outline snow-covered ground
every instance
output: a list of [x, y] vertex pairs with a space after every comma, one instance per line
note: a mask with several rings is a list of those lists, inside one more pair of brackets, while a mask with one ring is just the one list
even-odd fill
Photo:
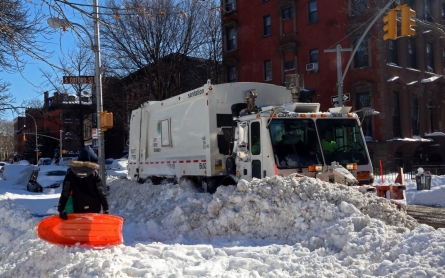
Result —
[[[311, 178], [270, 177], [250, 182], [242, 181], [236, 186], [220, 187], [214, 195], [200, 193], [188, 183], [155, 185], [132, 182], [117, 176], [108, 175], [110, 213], [124, 217], [124, 245], [100, 249], [83, 246], [64, 247], [47, 243], [37, 237], [35, 227], [42, 218], [54, 212], [62, 188], [45, 188], [42, 193], [26, 192], [26, 178], [22, 177], [30, 173], [29, 166], [5, 169], [6, 179], [0, 181], [0, 277], [261, 277], [363, 277], [378, 276], [401, 277], [445, 277], [445, 229], [435, 229], [426, 225], [419, 225], [413, 218], [398, 210], [384, 199], [362, 194], [355, 190], [339, 185], [334, 186]], [[406, 180], [408, 203], [445, 206], [445, 176], [433, 176], [431, 191], [417, 191], [414, 181]], [[42, 184], [54, 184], [54, 180], [46, 181], [60, 166], [42, 166], [38, 181]]]

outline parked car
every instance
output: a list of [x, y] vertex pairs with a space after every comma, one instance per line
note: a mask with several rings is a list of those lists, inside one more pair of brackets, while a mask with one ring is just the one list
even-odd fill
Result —
[[115, 159], [111, 158], [107, 158], [109, 159], [105, 159], [105, 169], [107, 170], [111, 169], [111, 166]]
[[47, 165], [51, 165], [53, 160], [54, 159], [48, 158], [40, 158], [38, 162], [38, 166]]
[[10, 163], [4, 162], [0, 162], [0, 172], [3, 168], [3, 166], [8, 164]]
[[68, 161], [69, 163], [69, 161], [74, 159], [74, 157], [63, 157], [59, 160], [59, 164], [57, 165], [61, 166], [65, 166], [69, 167]]
[[69, 162], [70, 160], [74, 160], [77, 158], [73, 157], [63, 157], [61, 158], [57, 161], [58, 160], [54, 160], [52, 163], [52, 165], [56, 165], [69, 167], [68, 161]]
[[110, 166], [110, 168], [111, 169], [107, 170], [107, 174], [113, 176], [118, 176], [125, 177], [127, 176], [128, 156], [128, 155], [125, 156], [119, 159], [115, 159]]
[[12, 163], [14, 164], [25, 165], [30, 165], [29, 161], [25, 160], [21, 160], [16, 162]]

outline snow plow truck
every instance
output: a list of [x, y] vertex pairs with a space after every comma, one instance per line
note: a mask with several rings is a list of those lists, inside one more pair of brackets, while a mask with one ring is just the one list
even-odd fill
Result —
[[[362, 131], [358, 115], [350, 112], [351, 107], [334, 107], [325, 112], [320, 112], [320, 103], [310, 103], [298, 102], [299, 89], [291, 86], [286, 87], [262, 83], [239, 82], [212, 85], [209, 80], [204, 86], [162, 101], [150, 101], [143, 104], [131, 113], [128, 164], [128, 178], [142, 183], [150, 178], [154, 184], [166, 179], [177, 181], [183, 178], [191, 181], [206, 192], [214, 192], [219, 185], [236, 184], [239, 179], [251, 180], [255, 178], [277, 175], [287, 176], [291, 174], [316, 178], [326, 181], [360, 187], [362, 191], [375, 191], [371, 185], [374, 180], [372, 164]], [[324, 137], [328, 132], [331, 137], [328, 142], [331, 146], [325, 146]]]

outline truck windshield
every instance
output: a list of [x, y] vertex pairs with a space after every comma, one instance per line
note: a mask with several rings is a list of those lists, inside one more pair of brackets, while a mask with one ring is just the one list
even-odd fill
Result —
[[321, 152], [317, 151], [318, 142], [317, 133], [315, 126], [315, 122], [311, 119], [274, 119], [270, 124], [269, 129], [275, 161], [279, 169], [300, 168], [322, 163], [322, 157]]
[[[338, 162], [342, 165], [349, 163], [368, 164], [368, 158], [365, 144], [358, 123], [355, 119], [330, 119], [317, 119], [316, 122], [312, 119], [274, 119], [270, 124], [269, 129], [275, 161], [279, 169], [302, 168], [317, 164], [325, 164], [329, 165], [334, 161]], [[333, 134], [330, 140], [328, 130]]]
[[356, 119], [317, 119], [316, 123], [320, 140], [323, 156], [325, 161], [328, 165], [335, 161], [344, 166], [348, 163], [356, 163], [360, 165], [368, 164], [369, 160], [368, 161], [367, 149], [360, 128]]

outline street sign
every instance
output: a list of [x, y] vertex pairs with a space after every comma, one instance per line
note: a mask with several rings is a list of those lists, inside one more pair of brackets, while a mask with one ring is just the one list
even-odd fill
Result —
[[[351, 100], [350, 99], [350, 94], [348, 93], [349, 94], [344, 94], [342, 95], [343, 101], [343, 102]], [[332, 96], [331, 99], [332, 104], [334, 104], [338, 103], [338, 96]]]
[[63, 76], [63, 84], [93, 84], [95, 83], [94, 76]]

